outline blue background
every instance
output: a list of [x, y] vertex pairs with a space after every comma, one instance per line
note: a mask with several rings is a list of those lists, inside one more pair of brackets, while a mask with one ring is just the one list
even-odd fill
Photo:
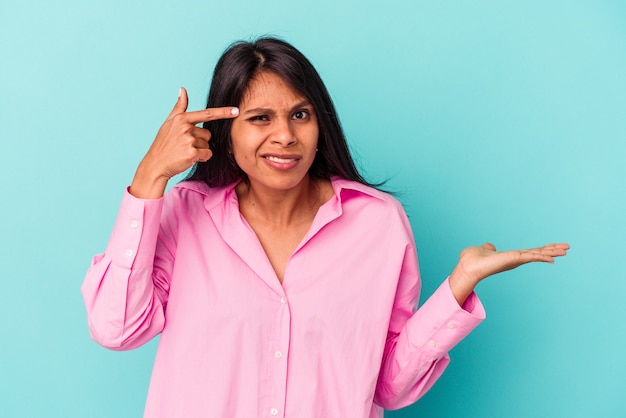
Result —
[[174, 103], [181, 85], [189, 88], [191, 110], [203, 107], [216, 58], [231, 41], [268, 33], [282, 36], [303, 51], [319, 70], [333, 96], [357, 160], [370, 180], [391, 179], [387, 187], [400, 192], [415, 231], [427, 297], [452, 269], [462, 248], [489, 240], [504, 250], [562, 240], [573, 245], [569, 256], [553, 265], [532, 265], [491, 278], [477, 288], [489, 314], [487, 320], [452, 352], [452, 363], [437, 385], [416, 405], [387, 415], [391, 417], [626, 417], [626, 325], [624, 261], [626, 230], [625, 164], [626, 150], [626, 4], [621, 1], [419, 1], [365, 2], [328, 0], [255, 2], [163, 1], [0, 1], [0, 165], [3, 175], [0, 214], [1, 253], [0, 417], [141, 417], [156, 343], [123, 354], [105, 350], [90, 341], [79, 287], [92, 255], [103, 251], [124, 189], [157, 130]]

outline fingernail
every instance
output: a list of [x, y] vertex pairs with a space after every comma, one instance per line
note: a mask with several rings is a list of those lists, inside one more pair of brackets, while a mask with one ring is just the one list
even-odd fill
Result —
[[235, 116], [237, 116], [239, 113], [239, 109], [237, 108], [232, 108], [231, 110], [231, 114]]
[[178, 97], [180, 98], [182, 94], [182, 87], [180, 87], [179, 90]]

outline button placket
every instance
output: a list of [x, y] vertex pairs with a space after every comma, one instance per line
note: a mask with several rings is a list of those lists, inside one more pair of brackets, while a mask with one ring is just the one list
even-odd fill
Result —
[[266, 410], [269, 415], [282, 417], [284, 413], [283, 409], [286, 401], [287, 371], [287, 364], [288, 348], [290, 345], [290, 330], [291, 314], [286, 294], [280, 292], [274, 300], [274, 323], [270, 337], [268, 341], [270, 350], [267, 355], [271, 356], [270, 361], [271, 384], [269, 388], [269, 397], [266, 406]]

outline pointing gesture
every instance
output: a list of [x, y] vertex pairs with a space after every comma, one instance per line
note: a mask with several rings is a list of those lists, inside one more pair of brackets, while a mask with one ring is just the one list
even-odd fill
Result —
[[239, 112], [237, 107], [231, 107], [211, 108], [187, 113], [188, 100], [187, 91], [181, 87], [177, 103], [159, 130], [154, 141], [139, 165], [130, 188], [130, 193], [137, 197], [153, 199], [161, 197], [170, 178], [186, 170], [196, 163], [208, 161], [213, 156], [208, 144], [212, 134], [207, 130], [195, 125], [205, 122], [222, 119], [235, 118]]

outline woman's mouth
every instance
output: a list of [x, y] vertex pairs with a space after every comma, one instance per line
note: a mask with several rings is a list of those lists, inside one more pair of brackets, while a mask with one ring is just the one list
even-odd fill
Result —
[[283, 158], [275, 156], [266, 156], [265, 158], [269, 160], [270, 161], [278, 163], [289, 163], [297, 160], [295, 159], [297, 158]]
[[267, 162], [269, 166], [275, 169], [280, 170], [287, 170], [291, 169], [296, 166], [300, 158], [299, 156], [281, 155], [264, 155], [263, 157]]

